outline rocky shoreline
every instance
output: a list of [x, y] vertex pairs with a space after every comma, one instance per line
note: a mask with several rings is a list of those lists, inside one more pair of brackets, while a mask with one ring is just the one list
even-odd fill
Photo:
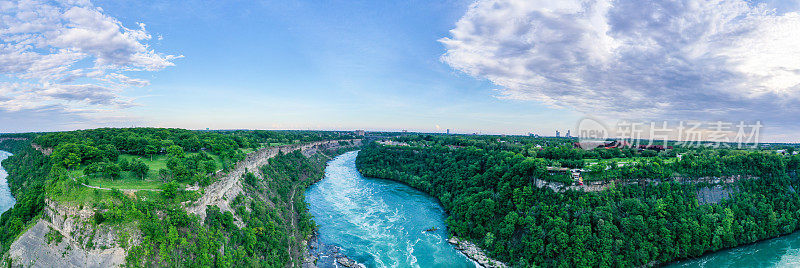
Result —
[[322, 244], [318, 240], [317, 233], [315, 230], [309, 238], [304, 241], [305, 249], [302, 267], [305, 268], [315, 268], [319, 267], [321, 268], [336, 267], [359, 268], [367, 268], [364, 265], [359, 263], [343, 254], [338, 246]]
[[447, 240], [450, 244], [454, 245], [456, 249], [469, 258], [476, 262], [483, 267], [492, 268], [504, 268], [508, 267], [505, 263], [489, 258], [480, 248], [471, 242], [464, 240], [458, 238], [454, 236]]

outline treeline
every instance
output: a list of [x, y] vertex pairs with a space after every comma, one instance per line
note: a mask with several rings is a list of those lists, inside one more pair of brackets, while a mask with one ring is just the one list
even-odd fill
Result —
[[[227, 171], [237, 162], [244, 158], [245, 154], [242, 149], [255, 149], [273, 144], [314, 141], [330, 139], [345, 139], [354, 137], [348, 133], [332, 132], [285, 131], [195, 131], [180, 129], [152, 128], [103, 128], [99, 129], [49, 133], [36, 137], [33, 142], [43, 148], [54, 148], [51, 157], [54, 163], [71, 170], [85, 165], [84, 174], [88, 178], [93, 176], [116, 179], [125, 171], [130, 171], [135, 177], [144, 178], [151, 170], [140, 160], [120, 160], [120, 154], [134, 155], [153, 160], [154, 155], [167, 157], [167, 167], [160, 170], [152, 170], [158, 174], [158, 178], [165, 182], [174, 181], [185, 183], [199, 183], [204, 186], [211, 182], [210, 175], [219, 169]], [[215, 159], [208, 154], [212, 154], [220, 159]]]
[[[120, 154], [130, 154], [150, 158], [157, 155], [167, 155], [174, 158], [173, 162], [182, 162], [171, 167], [188, 166], [183, 161], [185, 152], [209, 152], [218, 155], [221, 159], [223, 168], [228, 168], [236, 162], [242, 159], [244, 155], [240, 148], [258, 148], [261, 141], [270, 140], [262, 135], [248, 134], [244, 131], [227, 133], [184, 130], [180, 129], [136, 128], [127, 129], [107, 128], [100, 129], [50, 133], [37, 137], [33, 142], [45, 148], [54, 148], [52, 155], [53, 161], [69, 169], [82, 165], [88, 165], [95, 164], [104, 175], [115, 178], [122, 169], [117, 162]], [[170, 175], [185, 182], [192, 174], [187, 174], [186, 169], [180, 169], [170, 168]]]
[[[379, 146], [373, 143], [362, 149], [357, 159], [357, 166], [364, 175], [401, 181], [437, 197], [449, 213], [446, 221], [452, 233], [475, 242], [495, 257], [519, 267], [539, 266], [580, 267], [590, 266], [609, 267], [647, 266], [700, 255], [706, 252], [749, 243], [798, 230], [800, 217], [800, 197], [788, 188], [791, 183], [786, 174], [787, 159], [759, 153], [689, 157], [676, 167], [694, 176], [719, 175], [746, 173], [761, 178], [741, 181], [729, 186], [737, 189], [731, 198], [715, 204], [698, 205], [696, 195], [702, 184], [666, 183], [612, 187], [600, 192], [560, 192], [534, 187], [532, 180], [546, 177], [546, 159], [526, 156], [518, 151], [485, 150], [471, 147], [454, 150], [442, 146], [412, 147]], [[704, 164], [709, 161], [717, 164]]]

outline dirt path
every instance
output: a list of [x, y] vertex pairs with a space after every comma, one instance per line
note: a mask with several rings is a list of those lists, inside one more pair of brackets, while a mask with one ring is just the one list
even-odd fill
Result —
[[[121, 191], [126, 194], [130, 194], [134, 193], [138, 191], [154, 191], [158, 192], [159, 191], [163, 191], [160, 189], [116, 189]], [[110, 188], [106, 188], [95, 186], [89, 185], [82, 183], [79, 184], [83, 186], [94, 189], [105, 190], [110, 190], [108, 191], [114, 190]], [[78, 182], [76, 178], [69, 175], [71, 179], [77, 183]], [[77, 178], [82, 178], [86, 176], [81, 176]]]

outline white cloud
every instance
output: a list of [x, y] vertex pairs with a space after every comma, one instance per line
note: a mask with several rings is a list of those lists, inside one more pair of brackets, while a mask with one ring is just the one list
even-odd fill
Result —
[[157, 71], [174, 65], [173, 61], [181, 56], [169, 55], [156, 52], [146, 44], [153, 38], [146, 30], [144, 23], [139, 23], [133, 28], [127, 28], [118, 20], [105, 14], [101, 8], [93, 6], [89, 1], [0, 1], [0, 73], [6, 82], [0, 84], [0, 113], [12, 111], [16, 112], [41, 108], [53, 112], [55, 108], [67, 110], [80, 111], [85, 114], [89, 111], [132, 106], [131, 101], [119, 95], [123, 90], [131, 86], [139, 87], [149, 85], [148, 81], [123, 74], [144, 71]]
[[475, 77], [489, 80], [500, 87], [498, 96], [503, 98], [540, 101], [555, 106], [572, 108], [587, 113], [636, 119], [762, 120], [795, 124], [800, 122], [794, 115], [800, 112], [800, 32], [800, 13], [784, 11], [778, 12], [767, 5], [735, 0], [707, 1], [697, 0], [675, 1], [651, 1], [498, 0], [475, 2], [451, 31], [450, 36], [440, 40], [447, 50], [441, 59], [454, 68]]

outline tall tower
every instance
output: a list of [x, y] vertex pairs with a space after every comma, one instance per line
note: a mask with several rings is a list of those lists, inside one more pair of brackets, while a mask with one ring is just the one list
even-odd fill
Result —
[[556, 137], [560, 137], [560, 133], [557, 129], [556, 132]]

